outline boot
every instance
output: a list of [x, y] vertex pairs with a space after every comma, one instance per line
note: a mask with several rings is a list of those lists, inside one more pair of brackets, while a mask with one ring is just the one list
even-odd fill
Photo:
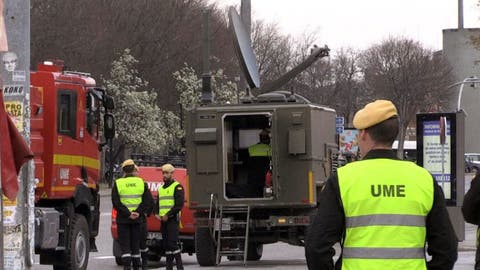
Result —
[[181, 253], [180, 252], [175, 254], [174, 255], [176, 263], [177, 270], [183, 270], [184, 268], [183, 269], [183, 264], [181, 256]]
[[135, 257], [134, 259], [133, 257], [133, 270], [140, 270], [141, 263], [141, 259], [139, 257]]
[[173, 260], [174, 258], [172, 254], [168, 254], [167, 256], [166, 254], [166, 270], [173, 270]]
[[132, 261], [131, 257], [123, 257], [122, 259], [123, 269], [126, 270], [132, 270], [132, 265], [131, 267]]
[[148, 269], [147, 265], [148, 267], [148, 252], [142, 252], [141, 254], [142, 266], [142, 270], [146, 270]]

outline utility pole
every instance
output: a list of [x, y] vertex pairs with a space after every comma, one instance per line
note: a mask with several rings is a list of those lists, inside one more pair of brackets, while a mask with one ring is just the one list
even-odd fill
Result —
[[[4, 91], [4, 102], [12, 107], [16, 108], [17, 112], [13, 118], [20, 132], [28, 143], [30, 142], [30, 102], [29, 98], [30, 88], [30, 0], [1, 0], [4, 5], [3, 13], [5, 22], [6, 34], [8, 45], [8, 52], [1, 52], [2, 64], [1, 73], [4, 89], [16, 89], [16, 91]], [[3, 264], [1, 269], [23, 270], [28, 269], [33, 265], [34, 237], [34, 191], [33, 164], [31, 160], [21, 171], [19, 177], [19, 190], [16, 201], [11, 202], [3, 196], [3, 240], [2, 244], [3, 256]]]
[[209, 28], [210, 28], [209, 24], [210, 10], [203, 11], [203, 61], [202, 59], [203, 64], [202, 85], [202, 89], [201, 102], [203, 105], [212, 103], [212, 92], [211, 85], [210, 60], [210, 33]]
[[245, 27], [245, 29], [248, 34], [248, 36], [251, 43], [251, 0], [241, 0], [241, 8], [240, 15]]
[[458, 29], [463, 29], [464, 27], [463, 9], [463, 0], [458, 0]]

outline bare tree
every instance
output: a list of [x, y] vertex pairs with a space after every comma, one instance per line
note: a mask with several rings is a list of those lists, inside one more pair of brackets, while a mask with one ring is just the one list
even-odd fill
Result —
[[282, 75], [287, 72], [293, 61], [292, 40], [289, 36], [282, 35], [279, 30], [278, 26], [275, 24], [266, 24], [264, 21], [258, 20], [253, 23], [252, 32], [252, 46], [256, 56], [260, 75], [262, 82], [272, 81], [278, 78]]
[[341, 48], [334, 58], [332, 64], [335, 94], [336, 99], [335, 106], [338, 114], [344, 116], [347, 124], [351, 122], [353, 115], [358, 109], [362, 99], [369, 95], [367, 95], [362, 83], [363, 79], [359, 65], [359, 53], [352, 49], [345, 49]]
[[139, 60], [137, 67], [139, 72], [157, 92], [157, 104], [162, 108], [178, 110], [177, 102], [178, 98], [172, 73], [182, 67], [184, 62], [188, 62], [199, 71], [201, 66], [202, 12], [206, 9], [211, 9], [211, 30], [212, 42], [211, 51], [216, 61], [211, 65], [214, 70], [222, 68], [226, 74], [233, 75], [238, 69], [233, 57], [233, 48], [224, 15], [214, 6], [209, 6], [207, 0], [85, 0], [81, 1], [71, 0], [31, 0], [32, 55], [31, 62], [35, 63], [47, 59], [62, 59], [73, 69], [90, 72], [94, 77], [107, 76], [110, 64], [125, 48], [130, 48], [132, 56]]
[[361, 67], [364, 73], [364, 77], [366, 85], [373, 93], [375, 98], [384, 98], [392, 100], [396, 105], [399, 112], [400, 123], [399, 144], [398, 153], [403, 153], [403, 143], [405, 138], [406, 130], [408, 126], [414, 118], [416, 113], [423, 110], [428, 110], [433, 107], [440, 107], [446, 105], [447, 100], [451, 97], [452, 93], [447, 87], [453, 80], [451, 72], [451, 68], [441, 55], [435, 54], [430, 50], [426, 49], [418, 42], [405, 38], [389, 38], [381, 43], [373, 46], [366, 50], [363, 54], [361, 62]]

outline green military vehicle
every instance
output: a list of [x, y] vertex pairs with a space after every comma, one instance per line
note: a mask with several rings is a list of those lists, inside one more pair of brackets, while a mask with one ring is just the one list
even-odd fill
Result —
[[[187, 115], [187, 164], [189, 179], [190, 208], [195, 209], [196, 239], [196, 254], [198, 262], [201, 266], [217, 265], [225, 255], [228, 259], [257, 260], [261, 258], [263, 245], [280, 241], [299, 246], [304, 244], [305, 235], [316, 209], [318, 193], [331, 171], [331, 158], [338, 148], [335, 137], [335, 113], [333, 109], [311, 103], [304, 98], [293, 93], [282, 91], [274, 91], [254, 97], [245, 98], [241, 104], [229, 105], [204, 105], [191, 110]], [[254, 56], [238, 15], [233, 8], [229, 11], [230, 23], [233, 27], [236, 35], [236, 48], [250, 88], [259, 88], [259, 81]], [[329, 50], [325, 47], [315, 49], [306, 61], [271, 85], [280, 85], [318, 59], [328, 55]], [[259, 134], [269, 133], [269, 140], [262, 142], [268, 146], [268, 155], [252, 155], [249, 147], [259, 142]]]

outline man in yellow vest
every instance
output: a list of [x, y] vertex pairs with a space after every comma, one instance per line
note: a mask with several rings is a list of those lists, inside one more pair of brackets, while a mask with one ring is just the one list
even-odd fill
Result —
[[270, 134], [268, 130], [264, 129], [259, 134], [259, 140], [260, 140], [257, 144], [251, 145], [248, 149], [249, 156], [248, 167], [248, 188], [250, 192], [248, 196], [255, 197], [262, 197], [265, 184], [266, 176], [269, 170], [272, 153], [270, 143]]
[[173, 260], [175, 259], [177, 269], [180, 270], [184, 269], [181, 256], [181, 250], [178, 244], [178, 240], [180, 221], [181, 210], [184, 204], [184, 190], [181, 184], [176, 181], [173, 177], [173, 175], [175, 168], [170, 164], [166, 164], [162, 166], [163, 178], [163, 185], [158, 188], [158, 195], [154, 210], [156, 216], [161, 222], [162, 239], [166, 257], [166, 270], [173, 270]]
[[[457, 240], [446, 209], [443, 192], [428, 171], [411, 162], [397, 159], [391, 147], [398, 134], [399, 128], [398, 112], [392, 102], [385, 100], [378, 100], [368, 104], [356, 113], [353, 120], [354, 127], [359, 130], [358, 142], [362, 159], [339, 168], [337, 173], [328, 179], [319, 197], [319, 208], [307, 235], [305, 245], [307, 264], [309, 269], [377, 270], [402, 269], [416, 270], [423, 269], [452, 269], [457, 258]], [[335, 253], [333, 247], [336, 242], [341, 242], [342, 251], [334, 267], [333, 257]], [[425, 248], [428, 242], [427, 252], [431, 257], [430, 261], [426, 261]]]
[[135, 175], [138, 169], [133, 160], [127, 159], [122, 164], [123, 177], [116, 180], [112, 188], [112, 206], [117, 210], [118, 214], [116, 220], [118, 228], [118, 238], [122, 252], [122, 262], [125, 270], [131, 270], [133, 265], [133, 270], [138, 270], [141, 266], [140, 243], [140, 236], [142, 220], [140, 217], [146, 215], [149, 207], [149, 199], [151, 195], [147, 185], [143, 180]]

